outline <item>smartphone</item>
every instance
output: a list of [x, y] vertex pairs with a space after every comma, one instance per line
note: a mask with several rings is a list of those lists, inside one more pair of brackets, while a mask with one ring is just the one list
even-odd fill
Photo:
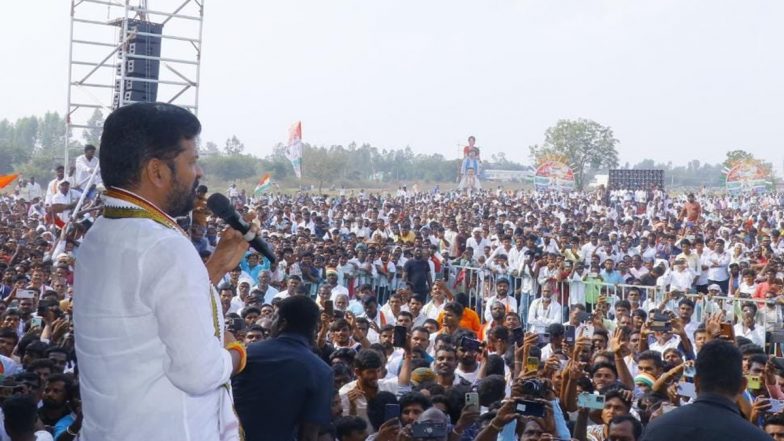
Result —
[[35, 316], [31, 318], [31, 327], [36, 328], [43, 328], [43, 321], [42, 317], [38, 316]]
[[460, 340], [460, 347], [466, 351], [470, 351], [479, 352], [481, 348], [481, 341], [477, 340], [466, 337], [462, 337]]
[[31, 290], [18, 290], [16, 294], [16, 298], [19, 299], [33, 299], [35, 296], [35, 291]]
[[784, 409], [784, 400], [770, 399], [768, 401], [770, 405], [770, 407], [767, 413], [781, 413]]
[[757, 390], [761, 389], [762, 385], [762, 383], [761, 376], [754, 376], [750, 375], [746, 377], [748, 383], [747, 387], [753, 390]]
[[515, 410], [517, 414], [538, 417], [544, 417], [545, 413], [545, 406], [542, 402], [536, 401], [525, 400], [517, 399], [516, 404]]
[[677, 384], [677, 391], [678, 395], [685, 397], [692, 398], [696, 398], [697, 394], [696, 393], [695, 384], [691, 382], [682, 382]]
[[324, 312], [327, 316], [332, 317], [334, 316], [334, 302], [331, 300], [326, 300], [324, 303]]
[[565, 332], [564, 337], [567, 344], [573, 344], [576, 340], [576, 327], [571, 325], [566, 325], [564, 326]]
[[526, 372], [534, 372], [538, 371], [540, 362], [539, 358], [535, 357], [528, 357], [526, 361]]
[[691, 365], [687, 365], [686, 367], [685, 365], [683, 376], [687, 378], [693, 378], [696, 374], [696, 370], [695, 366]]
[[578, 327], [578, 332], [577, 330], [578, 335], [580, 333], [579, 329], [582, 329], [582, 334], [580, 334], [584, 337], [592, 338], [592, 337], [594, 333], [594, 326], [591, 324], [583, 324]]
[[599, 395], [586, 392], [583, 392], [577, 395], [577, 401], [578, 407], [591, 409], [600, 410], [604, 408], [605, 400], [605, 395]]
[[407, 328], [403, 326], [395, 326], [394, 329], [393, 342], [393, 346], [400, 348], [405, 347], [406, 342], [407, 338]]
[[668, 315], [659, 313], [654, 313], [651, 321], [649, 327], [650, 330], [661, 332], [667, 332], [671, 330], [670, 318]]
[[519, 328], [514, 328], [512, 331], [512, 336], [515, 343], [519, 346], [523, 344], [525, 332], [523, 328], [521, 327], [517, 327]]
[[394, 403], [385, 405], [384, 420], [385, 422], [395, 418], [400, 418], [400, 408], [399, 404]]
[[234, 332], [240, 331], [244, 329], [245, 327], [245, 323], [244, 319], [240, 318], [232, 318], [230, 322], [228, 324], [228, 329], [232, 330]]
[[474, 406], [478, 410], [480, 406], [479, 401], [479, 396], [477, 392], [469, 392], [465, 394], [465, 406]]
[[580, 312], [577, 317], [579, 323], [590, 323], [592, 322], [591, 318], [591, 314], [590, 314], [586, 312]]
[[719, 336], [721, 339], [732, 340], [734, 339], [734, 331], [731, 323], [721, 323], [720, 326], [720, 334]]

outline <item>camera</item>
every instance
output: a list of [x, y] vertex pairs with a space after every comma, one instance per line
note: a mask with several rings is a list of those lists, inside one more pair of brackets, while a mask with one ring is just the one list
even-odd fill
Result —
[[522, 384], [522, 391], [523, 395], [530, 397], [539, 398], [543, 398], [546, 392], [546, 388], [543, 382], [537, 379], [526, 379]]
[[411, 432], [414, 439], [443, 438], [447, 436], [447, 427], [446, 423], [435, 422], [431, 421], [423, 421], [421, 422], [414, 422], [411, 427]]
[[670, 318], [667, 314], [657, 313], [654, 313], [649, 327], [651, 330], [661, 332], [669, 332], [671, 329]]

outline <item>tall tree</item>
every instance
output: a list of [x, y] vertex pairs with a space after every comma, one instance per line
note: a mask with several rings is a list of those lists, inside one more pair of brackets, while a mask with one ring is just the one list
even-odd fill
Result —
[[321, 192], [324, 182], [335, 179], [342, 165], [337, 157], [331, 153], [331, 151], [324, 147], [311, 147], [306, 144], [303, 153], [303, 158], [307, 158], [307, 168], [303, 167], [303, 176], [314, 180], [318, 182], [318, 191]]
[[556, 125], [547, 129], [545, 133], [545, 142], [541, 145], [530, 146], [531, 155], [536, 159], [549, 155], [560, 155], [566, 157], [574, 168], [575, 179], [578, 190], [584, 188], [586, 174], [595, 169], [617, 167], [618, 161], [618, 154], [615, 146], [619, 141], [613, 137], [612, 129], [589, 119], [578, 119], [576, 120], [559, 120]]
[[231, 138], [227, 139], [224, 148], [225, 153], [228, 155], [238, 155], [242, 154], [245, 148], [244, 144], [234, 135]]
[[207, 141], [204, 148], [204, 153], [211, 156], [220, 155], [220, 151], [219, 150], [218, 145], [211, 141]]
[[50, 155], [54, 154], [64, 148], [66, 131], [64, 119], [56, 112], [47, 112], [40, 120], [38, 126], [38, 134], [37, 139], [39, 148]]
[[97, 146], [100, 144], [100, 140], [104, 120], [104, 116], [99, 108], [95, 108], [94, 112], [88, 120], [86, 125], [91, 126], [91, 128], [85, 129], [83, 133], [83, 137], [85, 144], [91, 144]]
[[754, 155], [744, 150], [738, 149], [736, 150], [731, 150], [726, 153], [726, 158], [723, 163], [724, 166], [730, 168], [731, 164], [739, 160], [754, 160]]

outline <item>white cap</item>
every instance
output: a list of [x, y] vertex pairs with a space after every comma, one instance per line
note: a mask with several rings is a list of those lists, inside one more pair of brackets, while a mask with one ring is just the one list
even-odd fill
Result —
[[712, 284], [707, 287], [708, 292], [709, 291], [717, 291], [722, 292], [722, 291], [721, 287], [717, 284]]

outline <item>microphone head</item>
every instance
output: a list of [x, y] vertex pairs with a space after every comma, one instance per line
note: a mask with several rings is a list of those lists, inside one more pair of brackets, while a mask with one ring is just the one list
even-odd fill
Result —
[[231, 217], [236, 212], [232, 206], [230, 200], [225, 196], [219, 193], [213, 193], [207, 200], [207, 206], [214, 214], [223, 219]]

